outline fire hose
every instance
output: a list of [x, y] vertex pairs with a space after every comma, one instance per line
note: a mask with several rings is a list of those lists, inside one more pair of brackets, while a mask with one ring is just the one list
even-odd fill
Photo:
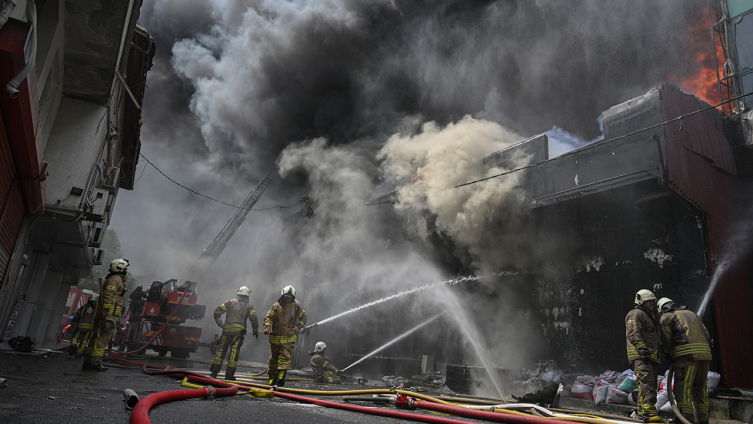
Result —
[[[574, 421], [578, 422], [603, 424], [609, 421], [580, 417], [535, 417], [515, 411], [495, 412], [478, 411], [456, 406], [444, 401], [425, 395], [408, 391], [384, 389], [344, 391], [326, 391], [274, 388], [264, 385], [227, 382], [212, 379], [198, 373], [182, 370], [170, 370], [169, 366], [162, 368], [161, 366], [130, 361], [122, 358], [112, 358], [116, 362], [126, 365], [141, 367], [144, 372], [153, 375], [170, 375], [184, 378], [183, 386], [194, 388], [199, 390], [179, 390], [155, 393], [144, 398], [135, 406], [131, 416], [131, 424], [145, 424], [150, 423], [148, 416], [149, 409], [154, 405], [175, 400], [219, 396], [229, 396], [238, 394], [238, 388], [248, 390], [244, 393], [257, 397], [269, 397], [276, 396], [291, 400], [352, 411], [422, 422], [456, 424], [468, 424], [467, 421], [375, 408], [366, 407], [310, 398], [287, 392], [296, 392], [316, 395], [377, 394], [391, 393], [399, 395], [395, 402], [396, 406], [402, 406], [413, 409], [419, 408], [431, 411], [499, 422], [519, 424], [525, 423], [534, 424], [568, 424]], [[201, 386], [187, 382], [189, 380], [207, 385]], [[160, 370], [151, 371], [147, 368], [159, 368]]]

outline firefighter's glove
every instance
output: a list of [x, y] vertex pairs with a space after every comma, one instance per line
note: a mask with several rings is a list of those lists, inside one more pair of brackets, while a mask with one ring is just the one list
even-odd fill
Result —
[[297, 326], [293, 326], [292, 329], [292, 330], [294, 334], [298, 332], [300, 329], [301, 328]]
[[265, 327], [264, 332], [265, 335], [270, 335], [271, 333], [271, 328], [269, 327]]
[[240, 331], [240, 335], [242, 336], [246, 336], [244, 335], [247, 334], [247, 329], [244, 328], [244, 329]]
[[334, 373], [338, 376], [342, 375], [341, 374], [341, 370], [338, 370]]

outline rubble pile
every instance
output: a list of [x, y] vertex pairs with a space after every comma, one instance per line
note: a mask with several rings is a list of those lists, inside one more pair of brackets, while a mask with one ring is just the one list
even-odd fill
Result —
[[539, 360], [534, 368], [521, 371], [513, 380], [514, 384], [524, 389], [526, 393], [531, 393], [542, 389], [552, 383], [561, 383], [566, 384], [570, 377], [570, 373], [564, 371], [558, 367], [555, 361], [551, 360]]

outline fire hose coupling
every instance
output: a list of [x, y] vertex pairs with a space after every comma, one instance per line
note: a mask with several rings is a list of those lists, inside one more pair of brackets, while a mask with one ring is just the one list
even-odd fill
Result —
[[209, 393], [206, 397], [206, 399], [213, 399], [215, 396], [215, 388], [212, 386], [207, 386], [203, 387], [209, 389]]
[[140, 399], [138, 395], [134, 390], [130, 389], [125, 389], [123, 393], [127, 409], [133, 409], [139, 401]]
[[416, 408], [414, 404], [415, 399], [411, 397], [402, 394], [395, 397], [390, 400], [391, 404], [399, 409], [415, 410]]

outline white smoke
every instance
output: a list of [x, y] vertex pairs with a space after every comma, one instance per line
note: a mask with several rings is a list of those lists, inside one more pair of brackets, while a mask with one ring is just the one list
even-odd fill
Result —
[[[436, 231], [449, 237], [456, 243], [469, 251], [477, 268], [491, 272], [498, 270], [499, 258], [494, 257], [498, 250], [489, 250], [490, 245], [504, 237], [503, 233], [494, 234], [488, 230], [501, 225], [508, 230], [514, 230], [514, 224], [522, 220], [521, 207], [524, 197], [518, 189], [521, 174], [515, 173], [458, 188], [452, 188], [458, 185], [500, 174], [512, 170], [485, 163], [482, 158], [521, 140], [521, 136], [495, 123], [466, 116], [461, 120], [441, 128], [433, 122], [424, 124], [420, 133], [412, 136], [393, 135], [378, 155], [383, 161], [381, 169], [385, 178], [397, 184], [403, 184], [398, 191], [398, 209], [415, 217], [410, 223], [425, 240], [432, 230], [427, 223], [427, 216], [436, 217], [435, 222]], [[509, 161], [517, 167], [528, 164], [530, 157], [518, 153]], [[413, 177], [414, 183], [408, 183]]]

